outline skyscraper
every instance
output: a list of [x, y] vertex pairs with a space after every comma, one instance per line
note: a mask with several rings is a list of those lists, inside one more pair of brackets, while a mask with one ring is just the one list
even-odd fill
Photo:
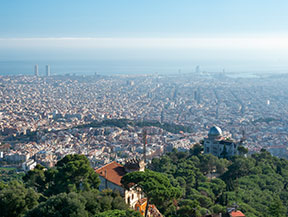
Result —
[[50, 65], [46, 65], [46, 75], [47, 77], [50, 76]]
[[198, 64], [195, 69], [195, 73], [198, 74], [200, 73], [200, 66]]
[[34, 68], [34, 70], [35, 76], [39, 76], [38, 64], [36, 64]]

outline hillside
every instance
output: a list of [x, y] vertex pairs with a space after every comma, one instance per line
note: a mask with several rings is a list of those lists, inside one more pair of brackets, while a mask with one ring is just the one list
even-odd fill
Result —
[[[288, 198], [288, 161], [274, 157], [264, 150], [249, 157], [238, 156], [230, 160], [218, 158], [214, 156], [201, 154], [201, 146], [196, 146], [188, 152], [179, 152], [175, 150], [159, 158], [154, 158], [147, 168], [154, 171], [154, 176], [158, 177], [157, 172], [162, 180], [168, 180], [178, 192], [175, 197], [163, 198], [152, 192], [152, 201], [158, 201], [157, 208], [166, 216], [174, 217], [203, 216], [208, 213], [225, 213], [227, 207], [237, 206], [247, 217], [256, 217], [287, 216]], [[90, 166], [87, 157], [79, 155], [68, 155], [58, 162], [54, 168], [47, 169], [39, 165], [34, 170], [29, 172], [19, 182], [19, 177], [9, 182], [1, 179], [0, 186], [0, 202], [1, 216], [13, 217], [30, 216], [114, 216], [140, 216], [137, 212], [129, 210], [122, 197], [116, 192], [106, 191], [98, 192], [99, 180], [98, 176]]]

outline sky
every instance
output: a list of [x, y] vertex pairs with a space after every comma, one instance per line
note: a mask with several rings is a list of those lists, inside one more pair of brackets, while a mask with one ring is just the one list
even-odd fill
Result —
[[140, 60], [176, 61], [181, 60], [190, 61], [194, 64], [200, 63], [208, 66], [227, 67], [233, 70], [239, 69], [239, 65], [247, 65], [246, 70], [250, 67], [254, 69], [288, 69], [288, 2], [284, 0], [204, 0], [200, 1], [192, 0], [105, 0], [51, 0], [47, 1], [31, 0], [1, 0], [0, 7], [0, 61], [47, 60], [121, 60], [129, 61]]

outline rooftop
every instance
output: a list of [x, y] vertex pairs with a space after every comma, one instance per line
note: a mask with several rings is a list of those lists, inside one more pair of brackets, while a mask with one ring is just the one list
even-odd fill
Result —
[[229, 213], [230, 217], [245, 217], [245, 215], [240, 211], [233, 211]]
[[109, 181], [119, 186], [123, 185], [121, 183], [122, 176], [123, 177], [126, 173], [124, 167], [124, 166], [114, 161], [100, 168], [95, 170], [95, 172], [99, 174], [101, 176], [105, 178]]

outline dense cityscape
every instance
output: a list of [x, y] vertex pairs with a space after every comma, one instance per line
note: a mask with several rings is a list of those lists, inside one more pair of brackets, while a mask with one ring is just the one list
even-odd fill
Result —
[[80, 1], [32, 1], [15, 0], [1, 2], [0, 17], [0, 217], [288, 217], [288, 33], [287, 29], [288, 13], [288, 2], [283, 0], [276, 1], [175, 1], [159, 0], [131, 1], [127, 0], [115, 1], [86, 0]]
[[[175, 148], [182, 151], [188, 151], [194, 144], [199, 143], [206, 137], [210, 128], [215, 125], [220, 127], [224, 132], [225, 138], [229, 138], [242, 143], [249, 149], [249, 153], [259, 152], [263, 147], [275, 156], [287, 158], [287, 137], [286, 133], [288, 125], [287, 115], [288, 101], [286, 97], [288, 76], [282, 75], [245, 77], [238, 78], [237, 75], [220, 73], [202, 73], [198, 71], [190, 74], [160, 75], [125, 75], [103, 76], [98, 74], [83, 76], [70, 75], [56, 76], [36, 76], [0, 76], [0, 115], [1, 144], [0, 148], [1, 164], [18, 166], [23, 167], [38, 163], [50, 167], [66, 155], [75, 153], [86, 155], [94, 167], [99, 167], [113, 160], [121, 163], [130, 158], [136, 157], [141, 158], [143, 151], [143, 125], [130, 125], [123, 127], [115, 125], [104, 125], [105, 121], [110, 120], [120, 121], [124, 119], [136, 122], [154, 122], [159, 125], [144, 126], [147, 133], [147, 159], [151, 159]], [[183, 126], [183, 130], [167, 129], [163, 125]], [[90, 124], [98, 122], [97, 128]]]

